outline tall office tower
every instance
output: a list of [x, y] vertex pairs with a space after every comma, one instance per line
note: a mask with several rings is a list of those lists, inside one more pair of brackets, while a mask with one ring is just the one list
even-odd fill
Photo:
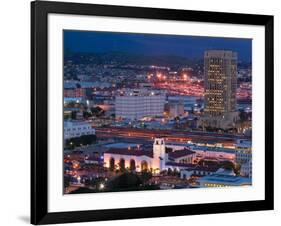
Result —
[[236, 97], [237, 75], [237, 53], [231, 51], [217, 50], [211, 50], [205, 51], [204, 58], [204, 85], [205, 83], [204, 92], [204, 106], [203, 127], [209, 127], [227, 129], [234, 127], [234, 124], [237, 119], [238, 115], [236, 111]]

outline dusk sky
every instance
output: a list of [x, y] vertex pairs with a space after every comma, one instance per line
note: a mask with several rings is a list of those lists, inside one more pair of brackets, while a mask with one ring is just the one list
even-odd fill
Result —
[[144, 34], [122, 33], [107, 32], [81, 31], [64, 31], [64, 48], [76, 52], [90, 52], [97, 53], [113, 51], [121, 51], [135, 54], [150, 55], [174, 55], [192, 58], [202, 58], [205, 50], [214, 49], [232, 50], [238, 53], [238, 59], [244, 61], [251, 62], [252, 52], [252, 39], [222, 38], [205, 37], [193, 36], [162, 35], [152, 34]]

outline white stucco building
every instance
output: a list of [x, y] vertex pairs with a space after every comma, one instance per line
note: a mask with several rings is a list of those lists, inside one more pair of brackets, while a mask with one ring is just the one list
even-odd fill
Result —
[[174, 169], [174, 168], [178, 169], [178, 167], [185, 167], [189, 164], [192, 164], [193, 160], [194, 152], [187, 149], [183, 147], [181, 150], [174, 150], [168, 153], [166, 151], [166, 147], [165, 142], [163, 138], [156, 138], [154, 141], [152, 150], [146, 150], [135, 148], [112, 148], [104, 153], [104, 166], [112, 170], [126, 168], [138, 172], [146, 170], [149, 170], [155, 173], [159, 173], [159, 172], [169, 168]]
[[166, 96], [165, 92], [161, 91], [145, 89], [139, 89], [135, 90], [129, 89], [120, 94], [115, 97], [115, 114], [117, 119], [120, 118], [124, 119], [137, 120], [142, 118], [145, 116], [151, 116], [153, 117], [158, 116], [162, 116], [164, 109], [165, 102]]
[[90, 123], [86, 121], [65, 121], [64, 124], [64, 139], [68, 139], [85, 135], [94, 135], [95, 133], [95, 129], [93, 128], [92, 127], [91, 123]]

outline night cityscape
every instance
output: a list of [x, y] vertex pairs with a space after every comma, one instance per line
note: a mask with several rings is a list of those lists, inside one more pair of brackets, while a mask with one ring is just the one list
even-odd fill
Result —
[[63, 39], [64, 43], [64, 116], [64, 194], [153, 190], [168, 189], [211, 188], [238, 186], [251, 186], [252, 180], [252, 40], [231, 38], [144, 34], [65, 30]]

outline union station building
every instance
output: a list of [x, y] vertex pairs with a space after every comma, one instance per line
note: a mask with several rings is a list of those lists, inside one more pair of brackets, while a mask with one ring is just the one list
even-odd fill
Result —
[[123, 169], [127, 169], [138, 172], [149, 170], [156, 174], [164, 170], [169, 169], [176, 169], [178, 170], [192, 165], [195, 158], [196, 153], [186, 147], [181, 147], [183, 148], [179, 150], [175, 150], [166, 147], [165, 142], [163, 138], [154, 138], [153, 148], [148, 149], [136, 148], [111, 148], [104, 153], [104, 165], [111, 170]]

